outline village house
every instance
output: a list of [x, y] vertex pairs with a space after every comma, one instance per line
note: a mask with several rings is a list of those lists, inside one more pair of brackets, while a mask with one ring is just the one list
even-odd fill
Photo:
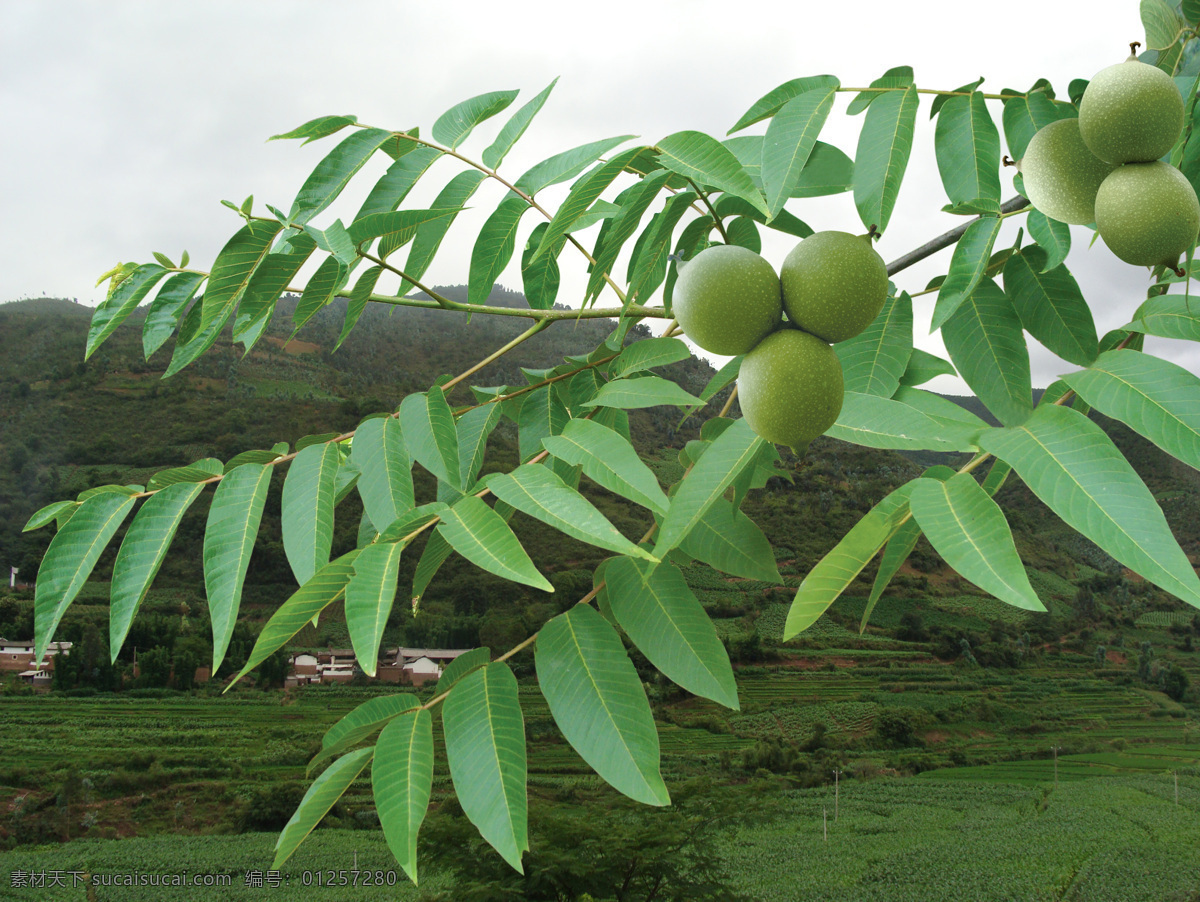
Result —
[[[419, 686], [439, 678], [445, 665], [467, 651], [467, 649], [401, 648], [385, 649], [378, 660], [375, 679], [398, 684]], [[295, 654], [290, 660], [290, 672], [284, 685], [289, 688], [317, 683], [340, 683], [352, 680], [358, 667], [353, 649], [329, 649], [324, 651]]]
[[43, 661], [39, 664], [34, 661], [35, 649], [35, 642], [14, 641], [0, 638], [0, 673], [17, 673], [20, 679], [39, 690], [47, 691], [52, 684], [52, 675], [54, 667], [54, 658], [59, 654], [68, 655], [72, 642], [52, 642], [48, 644]]

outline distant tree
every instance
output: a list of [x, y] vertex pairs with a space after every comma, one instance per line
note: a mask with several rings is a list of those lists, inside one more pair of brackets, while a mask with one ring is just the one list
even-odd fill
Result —
[[1190, 680], [1185, 671], [1177, 666], [1172, 666], [1166, 671], [1163, 681], [1163, 687], [1168, 697], [1177, 702], [1183, 701], [1190, 686]]

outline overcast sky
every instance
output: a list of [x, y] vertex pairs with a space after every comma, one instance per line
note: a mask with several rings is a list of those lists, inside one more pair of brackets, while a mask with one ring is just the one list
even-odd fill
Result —
[[[684, 128], [721, 136], [757, 97], [792, 77], [831, 73], [847, 86], [865, 85], [894, 65], [912, 65], [918, 86], [949, 89], [986, 75], [984, 90], [1023, 89], [1045, 76], [1065, 95], [1068, 82], [1124, 59], [1128, 42], [1143, 39], [1136, 0], [1105, 0], [1082, 5], [1029, 0], [981, 4], [952, 0], [824, 2], [557, 2], [454, 3], [282, 0], [175, 2], [4, 0], [0, 47], [0, 107], [4, 112], [0, 170], [5, 174], [0, 242], [0, 300], [56, 295], [91, 303], [104, 296], [95, 279], [118, 261], [146, 262], [157, 249], [176, 259], [184, 247], [203, 269], [241, 222], [219, 200], [254, 198], [287, 210], [305, 177], [338, 138], [302, 146], [264, 139], [322, 114], [354, 113], [362, 122], [388, 128], [428, 127], [448, 106], [480, 92], [517, 88], [523, 93], [510, 110], [483, 126], [462, 149], [478, 155], [510, 113], [558, 76], [558, 88], [503, 168], [513, 177], [552, 153], [601, 137], [633, 133], [647, 143]], [[928, 96], [923, 98], [912, 162], [880, 253], [890, 260], [962, 221], [938, 211], [945, 201], [934, 160]], [[1118, 262], [1101, 243], [1088, 250], [1089, 231], [1077, 228], [1069, 264], [1092, 305], [1101, 332], [1127, 322], [1147, 285], [1147, 271]], [[465, 284], [471, 245], [504, 190], [480, 190], [449, 236], [426, 281]], [[832, 198], [792, 202], [788, 208], [815, 228], [862, 231], [850, 193]], [[843, 95], [822, 136], [853, 156], [861, 118], [844, 115], [849, 96]], [[949, 263], [949, 250], [898, 277], [899, 287], [916, 292]], [[348, 221], [374, 179], [367, 172], [317, 224], [342, 216]], [[1032, 344], [1035, 385], [1073, 368]], [[571, 303], [585, 276], [568, 248], [561, 259], [565, 284], [559, 300]], [[429, 190], [409, 200], [424, 203], [457, 171], [445, 160], [429, 172]], [[763, 253], [778, 266], [793, 242], [786, 237], [766, 243]], [[918, 337], [927, 331], [933, 295], [917, 300]], [[1154, 348], [1183, 364], [1188, 347], [1163, 343]], [[509, 270], [500, 281], [519, 290], [519, 271]], [[1017, 224], [1009, 222], [996, 247], [1012, 241]], [[952, 391], [962, 386], [944, 378], [932, 386]], [[1011, 175], [1001, 176], [1006, 198], [1011, 195]], [[920, 339], [924, 347], [940, 352], [938, 340]]]

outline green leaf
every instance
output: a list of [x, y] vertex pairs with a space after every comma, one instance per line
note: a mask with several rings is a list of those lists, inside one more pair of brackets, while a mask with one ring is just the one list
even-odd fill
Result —
[[528, 849], [527, 770], [524, 726], [517, 682], [507, 665], [497, 662], [471, 673], [458, 682], [443, 703], [443, 724], [448, 765], [458, 798], [464, 812], [487, 842], [518, 872], [523, 873], [522, 853]]
[[461, 489], [458, 441], [453, 415], [440, 388], [434, 386], [426, 393], [411, 394], [404, 398], [399, 409], [399, 417], [405, 442], [410, 456], [438, 479]]
[[655, 564], [626, 557], [609, 560], [604, 569], [605, 597], [616, 620], [632, 641], [654, 666], [675, 683], [690, 692], [736, 710], [739, 706], [734, 675], [725, 650], [711, 620], [687, 584], [680, 570], [670, 563]]
[[957, 309], [941, 330], [946, 348], [961, 376], [992, 413], [1005, 425], [1016, 425], [1024, 421], [1033, 409], [1029, 358], [1021, 322], [1009, 298], [992, 280], [985, 278], [978, 287]]
[[390, 416], [368, 419], [359, 424], [353, 440], [351, 461], [360, 471], [358, 489], [367, 516], [378, 530], [382, 530], [414, 506], [415, 500], [410, 462], [401, 424], [396, 418]]
[[353, 564], [360, 551], [355, 549], [332, 561], [320, 570], [306, 583], [294, 592], [272, 615], [259, 634], [248, 660], [230, 686], [285, 645], [307, 624], [317, 618], [322, 611], [340, 597], [353, 573]]
[[879, 502], [851, 528], [831, 551], [812, 567], [802, 582], [789, 610], [783, 633], [783, 640], [789, 640], [814, 624], [828, 608], [854, 580], [866, 565], [895, 533], [908, 514], [908, 497], [913, 484], [909, 483], [895, 490]]
[[560, 433], [570, 419], [570, 415], [559, 392], [557, 385], [544, 385], [526, 395], [519, 412], [518, 425], [519, 456], [521, 461], [526, 461], [542, 451], [542, 442], [546, 438]]
[[293, 336], [314, 316], [332, 301], [337, 292], [345, 286], [350, 274], [350, 268], [331, 255], [324, 259], [307, 284], [293, 313], [295, 328]]
[[557, 244], [561, 238], [567, 234], [592, 205], [624, 169], [628, 163], [642, 151], [642, 147], [624, 149], [607, 161], [597, 166], [573, 185], [567, 197], [558, 208], [531, 259], [532, 263]]
[[375, 677], [378, 651], [397, 591], [400, 559], [405, 546], [402, 542], [371, 544], [362, 549], [354, 563], [354, 574], [345, 588], [345, 613], [348, 630], [359, 666], [369, 677]]
[[224, 465], [223, 472], [227, 474], [237, 467], [249, 463], [270, 463], [287, 454], [287, 443], [281, 443], [271, 450], [253, 450], [241, 452]]
[[487, 404], [468, 411], [458, 418], [457, 425], [459, 456], [460, 483], [465, 489], [470, 487], [476, 480], [484, 461], [486, 446], [489, 437], [501, 419], [501, 408], [499, 404]]
[[1062, 118], [1071, 118], [1077, 116], [1076, 108], [1068, 104], [1056, 103], [1042, 91], [1031, 91], [1027, 95], [1008, 98], [1003, 103], [1002, 122], [1010, 154], [1015, 159], [1019, 160], [1024, 156], [1028, 143], [1040, 129]]
[[688, 406], [700, 403], [699, 399], [682, 389], [675, 383], [661, 377], [652, 375], [646, 375], [633, 378], [621, 378], [605, 383], [595, 397], [582, 406], [587, 407], [615, 407], [625, 409], [638, 409], [665, 405]]
[[1026, 218], [1026, 225], [1032, 238], [1046, 252], [1046, 259], [1042, 265], [1043, 271], [1055, 269], [1065, 261], [1071, 245], [1070, 229], [1068, 225], [1048, 217], [1039, 210], [1031, 208]]
[[672, 337], [658, 337], [635, 342], [624, 349], [617, 360], [612, 363], [612, 375], [619, 377], [687, 359], [691, 356], [691, 351], [682, 340]]
[[161, 471], [153, 475], [147, 483], [147, 490], [152, 492], [180, 483], [196, 483], [205, 482], [223, 473], [223, 468], [219, 460], [212, 458], [205, 458], [185, 467], [173, 468]]
[[143, 352], [147, 360], [161, 347], [177, 328], [187, 307], [194, 300], [196, 291], [206, 277], [201, 273], [178, 273], [166, 281], [148, 308], [143, 327]]
[[660, 774], [658, 734], [639, 676], [613, 627], [589, 605], [577, 605], [550, 621], [539, 631], [534, 658], [539, 685], [553, 717], [566, 739], [587, 763], [614, 788], [633, 799], [651, 805], [668, 805], [671, 799]]
[[712, 376], [699, 396], [703, 403], [689, 409], [680, 420], [680, 426], [694, 413], [699, 410], [718, 393], [736, 380], [738, 376], [743, 355], [732, 358], [727, 362]]
[[983, 436], [981, 447], [1012, 466], [1031, 491], [1068, 524], [1127, 567], [1194, 606], [1200, 606], [1200, 580], [1172, 534], [1160, 507], [1139, 477], [1100, 427], [1079, 412], [1063, 406], [1041, 405], [1022, 426], [992, 430]]
[[731, 134], [774, 115], [791, 99], [806, 92], [840, 87], [840, 83], [836, 77], [831, 75], [821, 75], [795, 79], [782, 84], [757, 100], [751, 107], [726, 134]]
[[414, 149], [389, 166], [387, 172], [378, 180], [354, 218], [349, 230], [353, 234], [358, 221], [372, 215], [389, 213], [396, 210], [420, 178], [443, 153], [439, 150], [425, 146], [415, 146]]
[[799, 198], [824, 196], [846, 192], [852, 190], [854, 182], [854, 162], [840, 149], [821, 141], [817, 141], [799, 178], [790, 195]]
[[413, 883], [417, 884], [417, 844], [418, 834], [427, 811], [432, 789], [434, 750], [431, 715], [428, 710], [418, 709], [397, 717], [385, 725], [377, 743], [372, 769], [373, 796], [381, 827], [390, 850]]
[[1140, 17], [1145, 30], [1147, 49], [1161, 51], [1171, 47], [1178, 38], [1183, 24], [1174, 10], [1163, 0], [1140, 0]]
[[328, 136], [357, 121], [357, 117], [352, 115], [331, 115], [315, 118], [288, 132], [272, 136], [268, 141], [283, 139], [306, 139], [303, 144]]
[[433, 139], [454, 149], [465, 140], [476, 126], [507, 108], [520, 92], [513, 90], [485, 93], [468, 99], [451, 108], [436, 120], [431, 130]]
[[529, 585], [547, 592], [554, 592], [553, 586], [538, 571], [503, 518], [478, 497], [470, 495], [462, 498], [442, 514], [437, 531], [453, 548], [474, 564], [503, 578]]
[[435, 696], [447, 691], [460, 680], [468, 674], [491, 663], [491, 650], [486, 647], [480, 647], [464, 652], [449, 662], [441, 674], [435, 689]]
[[715, 139], [704, 133], [695, 131], [681, 131], [663, 138], [657, 144], [660, 163], [666, 168], [696, 182], [742, 198], [765, 215], [771, 215], [767, 203], [735, 156]]
[[[902, 89], [911, 86], [914, 82], [914, 72], [911, 66], [905, 66], [892, 67], [881, 77], [876, 79], [870, 83], [869, 87], [880, 89]], [[877, 90], [859, 92], [851, 101], [846, 110], [847, 115], [855, 115], [867, 109], [871, 103], [885, 92]]]
[[1200, 341], [1200, 300], [1195, 306], [1194, 312], [1191, 298], [1185, 295], [1176, 295], [1168, 294], [1148, 299], [1143, 303], [1136, 313], [1132, 322], [1120, 328], [1160, 337], [1196, 341]]
[[253, 273], [237, 308], [233, 329], [234, 339], [244, 341], [248, 350], [255, 342], [247, 337], [261, 334], [261, 329], [273, 314], [276, 303], [283, 292], [291, 283], [316, 248], [316, 241], [306, 233], [300, 233], [291, 238], [286, 244], [287, 252], [268, 253]]
[[1004, 266], [1004, 290], [1011, 300], [1024, 328], [1047, 348], [1065, 360], [1083, 366], [1089, 365], [1099, 353], [1097, 333], [1091, 312], [1074, 278], [1063, 265], [1048, 269], [1046, 250], [1034, 245], [1009, 257]]
[[669, 170], [661, 169], [651, 173], [617, 197], [622, 211], [601, 229], [593, 256], [596, 262], [590, 269], [589, 280], [584, 302], [585, 306], [599, 296], [605, 284], [604, 276], [613, 274], [618, 256], [627, 241], [636, 231], [645, 212], [654, 201], [668, 180], [675, 177]]
[[533, 166], [515, 182], [515, 187], [532, 196], [550, 186], [573, 178], [581, 173], [603, 155], [617, 146], [634, 137], [630, 134], [601, 140], [582, 145], [555, 155]]
[[421, 702], [416, 696], [404, 694], [382, 696], [371, 699], [358, 706], [327, 730], [322, 740], [321, 750], [312, 758], [306, 768], [306, 775], [311, 775], [322, 763], [355, 747], [372, 736], [393, 719], [419, 706]]
[[912, 354], [900, 379], [901, 386], [914, 386], [923, 384], [941, 375], [957, 376], [957, 372], [949, 362], [942, 359], [919, 348], [913, 348]]
[[472, 252], [469, 274], [468, 304], [485, 304], [498, 277], [511, 260], [516, 244], [516, 235], [521, 218], [531, 207], [521, 195], [509, 192], [485, 223], [477, 239]]
[[80, 505], [78, 501], [64, 500], [51, 503], [41, 508], [33, 514], [23, 528], [21, 532], [27, 532], [38, 529], [52, 522], [68, 510], [77, 510]]
[[835, 86], [826, 86], [797, 96], [786, 102], [773, 116], [767, 129], [763, 146], [761, 177], [766, 198], [769, 218], [777, 216], [793, 193], [814, 148], [819, 134], [832, 108], [836, 93]]
[[416, 567], [412, 592], [414, 612], [420, 599], [440, 567], [454, 550], [440, 532], [434, 531], [430, 535]]
[[88, 359], [105, 339], [126, 319], [167, 272], [165, 268], [157, 264], [144, 264], [137, 267], [94, 311], [87, 338], [84, 359]]
[[298, 584], [303, 585], [320, 569], [329, 563], [333, 533], [335, 484], [341, 455], [333, 443], [308, 445], [292, 461], [282, 490], [281, 512], [282, 537], [285, 553]]
[[494, 171], [501, 163], [507, 154], [524, 133], [534, 117], [540, 110], [548, 98], [558, 79], [557, 77], [532, 100], [519, 109], [505, 124], [492, 144], [483, 152], [482, 161], [485, 166]]
[[317, 166], [305, 181], [293, 203], [289, 216], [290, 221], [299, 227], [306, 224], [335, 200], [351, 179], [380, 147], [392, 137], [391, 131], [375, 128], [357, 129], [338, 144]]
[[912, 515], [935, 549], [959, 574], [1004, 602], [1026, 610], [1045, 611], [1045, 607], [1034, 592], [1019, 556], [1007, 522], [1000, 508], [967, 472], [943, 482], [935, 479], [917, 479], [909, 496]]
[[353, 329], [365, 308], [384, 269], [379, 265], [371, 267], [359, 277], [349, 299], [341, 333], [332, 351], [336, 351], [342, 345]]
[[679, 544], [701, 520], [745, 467], [753, 463], [766, 443], [756, 435], [744, 419], [738, 419], [714, 440], [700, 460], [680, 483], [661, 525], [653, 554], [660, 558]]
[[708, 564], [721, 572], [741, 578], [782, 584], [769, 541], [751, 519], [722, 498], [714, 503], [678, 546], [684, 554]]
[[119, 550], [113, 567], [110, 598], [110, 654], [114, 664], [133, 619], [164, 559], [184, 513], [203, 490], [204, 485], [180, 482], [164, 488], [148, 499], [133, 520]]
[[888, 92], [872, 102], [867, 112], [855, 155], [854, 188], [855, 204], [863, 224], [868, 227], [875, 225], [880, 233], [886, 230], [910, 156], [919, 101], [915, 86], [901, 91]]
[[272, 468], [262, 464], [245, 464], [228, 472], [218, 485], [209, 510], [203, 545], [203, 555], [205, 586], [213, 633], [213, 659], [212, 672], [216, 674], [224, 657], [237, 619], [243, 585], [265, 504]]
[[833, 345], [842, 366], [845, 390], [891, 398], [896, 390], [913, 352], [913, 317], [911, 297], [905, 291], [898, 296], [887, 298], [881, 311], [873, 323], [857, 336]]
[[277, 840], [272, 870], [278, 870], [357, 778], [371, 760], [374, 750], [371, 746], [347, 754], [330, 765], [312, 784]]
[[904, 522], [887, 542], [884, 548], [873, 585], [859, 627], [860, 633], [864, 632], [874, 609], [883, 592], [897, 572], [915, 548], [921, 536], [921, 529], [915, 521], [911, 519]]
[[560, 435], [548, 437], [542, 443], [552, 455], [568, 464], [582, 466], [584, 474], [606, 489], [660, 514], [667, 513], [669, 503], [652, 471], [643, 462], [630, 443], [612, 429], [590, 420], [576, 418], [569, 421]]
[[901, 386], [893, 396], [893, 400], [914, 408], [941, 425], [950, 433], [961, 431], [964, 426], [969, 430], [967, 434], [973, 436], [990, 427], [983, 419], [946, 397], [910, 386]]
[[422, 279], [455, 219], [465, 206], [485, 177], [483, 173], [473, 170], [469, 170], [455, 175], [430, 205], [431, 210], [446, 211], [447, 215], [424, 223], [417, 230], [404, 270], [409, 279], [403, 281], [397, 293], [403, 296], [415, 282]]
[[347, 233], [357, 247], [376, 238], [382, 238], [380, 255], [386, 257], [413, 239], [422, 225], [437, 220], [454, 216], [458, 211], [451, 209], [429, 209], [425, 210], [404, 210], [389, 212], [372, 213], [355, 220], [347, 229]]
[[987, 109], [983, 94], [972, 91], [969, 96], [953, 96], [946, 99], [938, 117], [935, 133], [936, 158], [943, 185], [952, 205], [982, 201], [1000, 202], [1000, 144], [999, 133]]
[[905, 450], [973, 451], [974, 430], [967, 426], [956, 428], [945, 422], [936, 420], [906, 404], [891, 399], [854, 392], [846, 392], [837, 422], [825, 434], [831, 437], [866, 447]]
[[105, 548], [137, 501], [133, 496], [108, 492], [88, 497], [52, 538], [38, 571], [34, 600], [35, 662], [41, 661], [64, 613], [83, 587]]
[[1200, 379], [1185, 369], [1158, 357], [1126, 349], [1106, 351], [1088, 369], [1063, 376], [1063, 380], [1092, 407], [1122, 422], [1170, 454], [1194, 468], [1200, 469], [1200, 412], [1195, 401], [1200, 395]]
[[538, 464], [524, 464], [508, 474], [497, 474], [487, 482], [488, 489], [498, 498], [518, 510], [546, 523], [561, 532], [588, 543], [618, 553], [654, 560], [650, 554], [626, 538], [588, 501], [547, 468]]
[[960, 306], [984, 280], [993, 246], [1001, 227], [1001, 220], [997, 217], [985, 216], [971, 223], [956, 245], [951, 260], [949, 271], [939, 290], [930, 328], [931, 333], [942, 327], [953, 315]]
[[[553, 252], [542, 256], [535, 264], [530, 259], [540, 243], [540, 238], [550, 223], [544, 222], [536, 226], [526, 243], [522, 256], [522, 283], [527, 302], [532, 309], [549, 309], [553, 306], [561, 280], [560, 270], [557, 258], [562, 246], [555, 248]], [[597, 274], [596, 278], [603, 284], [603, 277]]]
[[626, 301], [627, 305], [648, 298], [662, 282], [667, 272], [668, 258], [671, 252], [673, 232], [681, 217], [686, 214], [696, 197], [695, 192], [688, 191], [675, 194], [666, 204], [662, 212], [654, 216], [636, 245], [630, 260], [629, 282], [630, 288]]
[[1194, 24], [1200, 23], [1200, 0], [1182, 0], [1181, 8], [1183, 14], [1188, 22]]

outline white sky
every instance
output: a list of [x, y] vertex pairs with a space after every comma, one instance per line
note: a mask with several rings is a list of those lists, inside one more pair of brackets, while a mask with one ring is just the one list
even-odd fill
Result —
[[[204, 269], [241, 221], [218, 202], [254, 198], [287, 210], [305, 177], [339, 137], [307, 145], [264, 140], [322, 114], [352, 113], [373, 126], [427, 129], [446, 108], [476, 93], [518, 87], [523, 93], [509, 110], [482, 126], [461, 150], [479, 155], [511, 112], [560, 75], [557, 89], [502, 169], [513, 177], [550, 154], [601, 137], [633, 133], [647, 143], [684, 128], [721, 136], [757, 97], [792, 77], [831, 73], [847, 86], [864, 86], [894, 65], [913, 65], [918, 86], [950, 89], [984, 75], [984, 90], [1025, 89], [1043, 75], [1065, 96], [1068, 82], [1124, 59], [1128, 42], [1143, 39], [1136, 0], [1101, 0], [1085, 5], [1029, 0], [982, 4], [958, 0], [822, 2], [632, 2], [617, 0], [594, 4], [460, 1], [452, 6], [391, 0], [248, 0], [174, 3], [134, 0], [4, 0], [0, 45], [0, 109], [4, 112], [0, 170], [5, 174], [0, 232], [0, 301], [49, 295], [94, 302], [104, 295], [95, 278], [120, 260], [148, 261], [155, 249], [177, 259], [182, 248]], [[908, 175], [880, 252], [890, 260], [962, 221], [939, 211], [946, 200], [938, 177], [925, 95]], [[1101, 243], [1088, 250], [1089, 231], [1077, 228], [1069, 264], [1092, 305], [1101, 333], [1126, 322], [1146, 290], [1147, 271], [1117, 262]], [[448, 237], [427, 283], [466, 283], [470, 249], [484, 219], [504, 193], [481, 189]], [[817, 229], [862, 230], [850, 193], [827, 199], [791, 201], [790, 210]], [[821, 137], [853, 156], [861, 119], [843, 114], [850, 95], [843, 96]], [[374, 178], [367, 171], [317, 223], [351, 217]], [[897, 277], [900, 287], [915, 292], [949, 265], [947, 251]], [[1031, 343], [1035, 385], [1074, 369]], [[586, 275], [567, 247], [559, 301], [573, 303]], [[455, 172], [445, 161], [431, 169], [429, 191], [410, 196], [409, 206], [428, 201]], [[926, 349], [942, 353], [938, 339], [924, 339], [934, 295], [917, 300], [917, 334]], [[784, 236], [765, 245], [764, 254], [778, 266], [794, 241]], [[1184, 364], [1189, 347], [1163, 343], [1154, 349]], [[519, 273], [513, 266], [499, 281], [519, 290]], [[930, 387], [962, 392], [961, 383], [943, 378]], [[1012, 241], [1018, 223], [1011, 223], [996, 244]], [[1011, 176], [1003, 175], [1004, 194], [1011, 197]]]

